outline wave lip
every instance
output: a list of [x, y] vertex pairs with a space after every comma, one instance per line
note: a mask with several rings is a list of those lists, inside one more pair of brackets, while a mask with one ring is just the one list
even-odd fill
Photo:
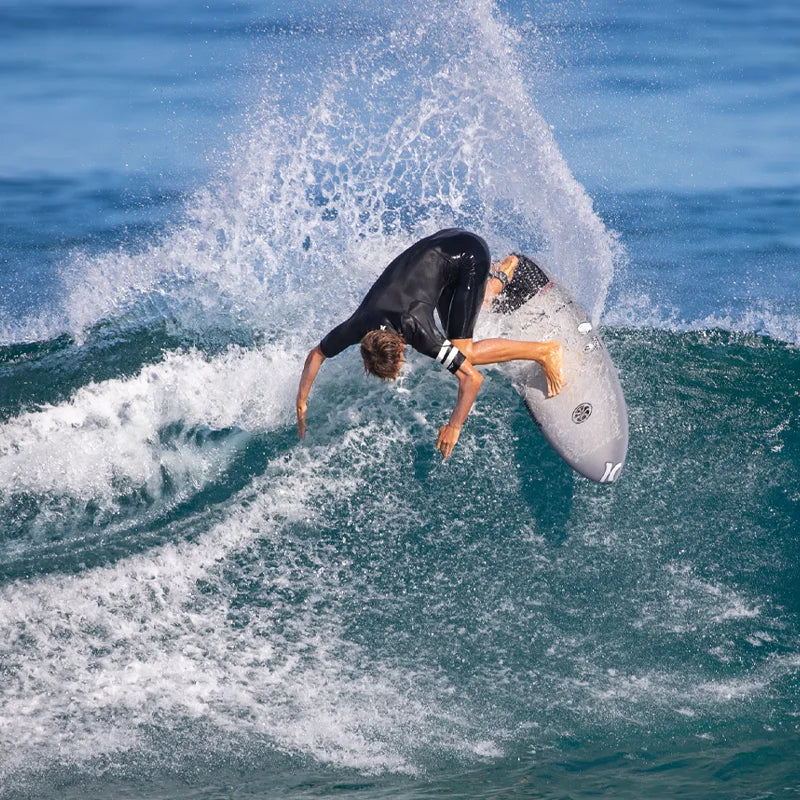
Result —
[[146, 365], [134, 376], [84, 385], [66, 402], [22, 413], [0, 425], [0, 502], [7, 505], [20, 495], [112, 505], [131, 489], [143, 489], [151, 498], [161, 495], [166, 479], [189, 490], [202, 484], [225, 465], [225, 452], [207, 450], [188, 435], [177, 439], [169, 435], [170, 425], [184, 431], [200, 428], [207, 430], [237, 429], [256, 434], [286, 423], [299, 362], [296, 356], [279, 347], [248, 349], [232, 346], [226, 352], [210, 357], [196, 351], [172, 351], [156, 364]]

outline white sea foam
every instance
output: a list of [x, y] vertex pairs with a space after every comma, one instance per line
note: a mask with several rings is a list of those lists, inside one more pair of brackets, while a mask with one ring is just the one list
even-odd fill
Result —
[[727, 621], [758, 618], [761, 613], [758, 603], [748, 599], [731, 587], [705, 580], [696, 575], [694, 567], [688, 563], [671, 562], [664, 568], [663, 576], [666, 583], [663, 589], [664, 596], [641, 605], [639, 620], [635, 623], [638, 627], [659, 626], [677, 634], [695, 631], [707, 631]]
[[281, 348], [267, 346], [248, 350], [236, 347], [211, 358], [197, 352], [169, 352], [160, 363], [145, 366], [136, 376], [89, 384], [79, 389], [68, 401], [22, 414], [0, 425], [0, 499], [9, 503], [15, 495], [24, 494], [110, 503], [120, 494], [132, 488], [143, 488], [152, 496], [160, 495], [166, 475], [174, 484], [198, 487], [225, 465], [226, 453], [197, 445], [191, 435], [163, 439], [161, 434], [169, 425], [179, 425], [183, 431], [236, 428], [249, 433], [263, 432], [291, 419], [293, 385], [300, 368], [299, 358]]
[[[368, 771], [417, 769], [408, 754], [432, 746], [478, 754], [497, 752], [496, 746], [482, 738], [473, 744], [457, 730], [464, 725], [437, 704], [437, 696], [449, 697], [440, 678], [419, 666], [412, 670], [381, 661], [344, 637], [338, 607], [340, 565], [334, 555], [292, 534], [293, 526], [319, 523], [317, 512], [333, 478], [338, 492], [353, 494], [402, 432], [382, 437], [369, 425], [346, 432], [337, 446], [301, 449], [268, 465], [266, 476], [235, 498], [225, 519], [192, 542], [171, 544], [77, 576], [54, 575], [12, 584], [0, 590], [0, 649], [4, 666], [0, 744], [5, 770], [34, 768], [41, 763], [76, 762], [134, 747], [149, 752], [147, 731], [153, 726], [177, 730], [194, 720], [212, 728], [331, 762]], [[236, 603], [239, 579], [264, 602], [249, 602], [244, 620]], [[232, 581], [226, 569], [234, 557], [238, 565]], [[308, 600], [298, 605], [294, 594], [303, 592]]]
[[657, 303], [645, 292], [623, 292], [605, 310], [604, 323], [617, 327], [650, 328], [668, 330], [676, 332], [699, 331], [718, 329], [726, 331], [759, 334], [793, 345], [800, 345], [800, 321], [794, 308], [779, 307], [764, 300], [753, 301], [751, 307], [736, 311], [720, 311], [693, 319], [684, 317], [677, 306], [667, 306]]
[[778, 341], [782, 341], [794, 345], [800, 346], [800, 320], [795, 309], [788, 311], [774, 308], [767, 301], [756, 303], [752, 308], [736, 313], [720, 313], [710, 315], [690, 325], [691, 329], [702, 329], [719, 328], [723, 330], [748, 332], [768, 336]]

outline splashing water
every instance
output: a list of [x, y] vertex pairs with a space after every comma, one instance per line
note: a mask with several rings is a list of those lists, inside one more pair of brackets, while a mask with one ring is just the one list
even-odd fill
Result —
[[198, 192], [187, 204], [184, 222], [143, 253], [77, 257], [65, 274], [65, 314], [68, 329], [78, 334], [102, 318], [122, 314], [143, 301], [177, 316], [183, 324], [205, 326], [221, 316], [230, 324], [251, 325], [279, 337], [313, 339], [352, 305], [385, 263], [415, 238], [446, 226], [460, 225], [481, 232], [497, 257], [512, 249], [538, 250], [596, 319], [601, 315], [619, 248], [592, 208], [591, 199], [571, 174], [548, 126], [535, 109], [519, 63], [528, 56], [519, 35], [501, 19], [491, 1], [456, 4], [406, 4], [394, 14], [390, 29], [335, 64], [317, 65], [319, 90], [303, 104], [267, 92], [259, 108], [251, 112], [254, 128], [233, 147], [229, 165], [213, 186]]

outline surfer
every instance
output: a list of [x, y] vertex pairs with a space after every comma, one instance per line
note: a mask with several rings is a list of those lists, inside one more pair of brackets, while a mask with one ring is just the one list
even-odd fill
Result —
[[[492, 266], [488, 248], [481, 236], [453, 227], [418, 241], [394, 259], [376, 281], [352, 316], [329, 332], [308, 354], [300, 381], [296, 402], [299, 437], [305, 438], [307, 401], [313, 383], [323, 362], [359, 342], [366, 371], [384, 380], [396, 380], [404, 360], [403, 353], [406, 344], [439, 362], [459, 379], [457, 402], [448, 423], [440, 428], [436, 445], [445, 459], [451, 454], [483, 381], [475, 366], [518, 360], [533, 360], [541, 365], [547, 382], [548, 396], [555, 396], [564, 385], [561, 344], [557, 342], [525, 342], [497, 338], [473, 341], [473, 331], [480, 308], [489, 303], [511, 281], [519, 259], [512, 255]], [[438, 313], [447, 337], [441, 334], [434, 322], [434, 308]]]

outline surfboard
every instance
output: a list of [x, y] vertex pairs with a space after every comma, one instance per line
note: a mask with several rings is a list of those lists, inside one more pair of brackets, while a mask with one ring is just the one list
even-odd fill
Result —
[[496, 298], [491, 308], [493, 316], [498, 314], [502, 336], [529, 341], [557, 340], [563, 344], [566, 384], [559, 395], [548, 399], [546, 381], [541, 367], [535, 362], [510, 362], [507, 366], [515, 388], [522, 397], [530, 414], [546, 439], [563, 460], [578, 473], [596, 482], [610, 484], [618, 479], [625, 461], [628, 445], [628, 412], [617, 371], [598, 332], [586, 312], [560, 283], [528, 257], [518, 254], [520, 260], [512, 280]]

